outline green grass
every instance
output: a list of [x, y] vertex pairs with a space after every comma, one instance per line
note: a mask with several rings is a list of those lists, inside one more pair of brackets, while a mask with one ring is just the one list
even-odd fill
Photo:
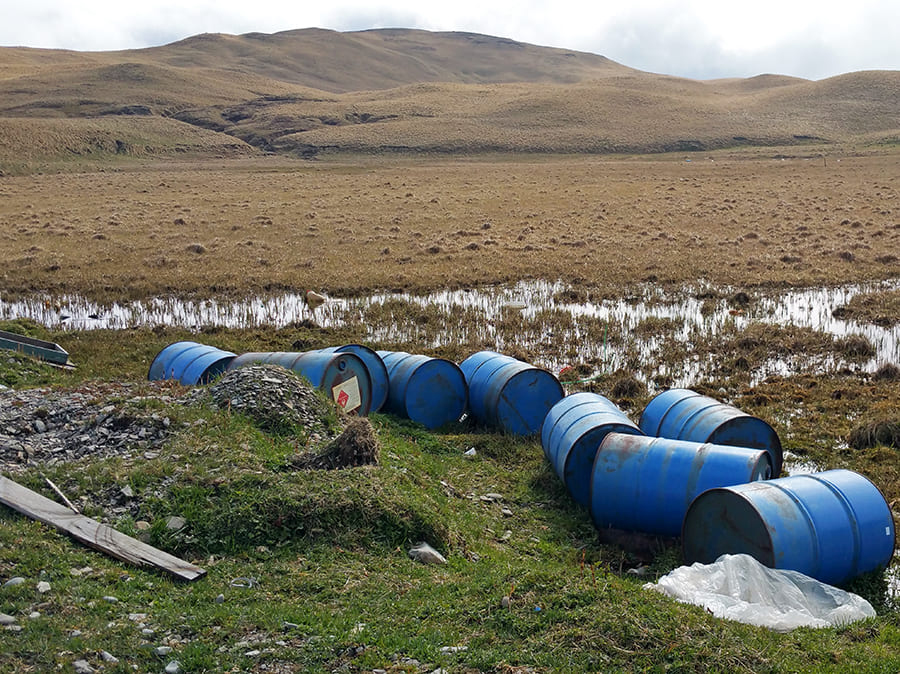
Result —
[[[205, 568], [209, 575], [191, 584], [176, 582], [160, 571], [135, 568], [89, 549], [50, 528], [4, 508], [0, 509], [0, 581], [22, 575], [25, 584], [0, 590], [0, 611], [16, 616], [21, 632], [0, 630], [0, 672], [71, 670], [73, 660], [83, 659], [110, 672], [159, 671], [176, 658], [187, 672], [250, 671], [431, 671], [440, 666], [451, 672], [712, 671], [897, 671], [900, 666], [900, 612], [883, 601], [886, 587], [883, 575], [858, 580], [852, 588], [874, 602], [880, 617], [840, 629], [801, 629], [785, 635], [714, 618], [703, 609], [682, 605], [641, 587], [682, 563], [675, 547], [658, 556], [644, 578], [627, 573], [639, 560], [618, 546], [600, 544], [588, 513], [574, 504], [544, 458], [537, 439], [518, 439], [458, 424], [434, 433], [387, 415], [371, 416], [381, 445], [379, 465], [332, 471], [297, 471], [290, 464], [301, 443], [291, 434], [263, 432], [245, 417], [208, 408], [173, 405], [165, 409], [178, 431], [155, 458], [120, 458], [48, 468], [44, 472], [74, 501], [86, 496], [91, 516], [108, 517], [119, 530], [138, 536], [137, 520], [151, 522], [146, 540]], [[788, 446], [869, 474], [896, 473], [896, 453], [883, 447], [850, 454], [821, 428], [843, 410], [853, 418], [866, 415], [864, 397], [835, 394], [836, 389], [862, 391], [870, 384], [848, 378], [771, 381], [747, 393], [740, 403], [769, 417], [793, 400], [796, 418], [776, 420]], [[184, 336], [176, 330], [55, 334], [21, 323], [19, 327], [70, 345], [81, 367], [72, 373], [6, 354], [0, 356], [0, 381], [19, 387], [42, 385], [72, 387], [90, 378], [141, 381], [158, 349]], [[296, 329], [267, 333], [215, 331], [198, 338], [226, 348], [259, 350], [298, 334]], [[407, 549], [423, 539], [447, 556], [447, 566], [425, 566], [408, 558]], [[132, 510], [113, 516], [111, 497], [127, 483], [135, 494]], [[31, 488], [55, 498], [35, 472], [16, 477]], [[164, 523], [171, 514], [186, 518], [185, 528], [170, 532]], [[116, 666], [100, 661], [101, 649], [120, 658]], [[152, 648], [171, 645], [172, 654], [158, 657]], [[480, 500], [485, 493], [502, 494], [501, 503]], [[45, 579], [52, 589], [40, 596], [35, 587]], [[238, 578], [254, 578], [253, 587], [236, 587]], [[890, 398], [893, 388], [870, 393]]]

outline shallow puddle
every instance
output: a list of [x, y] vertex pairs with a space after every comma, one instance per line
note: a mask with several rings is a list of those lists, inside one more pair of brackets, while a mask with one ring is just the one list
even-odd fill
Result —
[[[769, 375], [806, 371], [822, 371], [847, 366], [872, 372], [880, 363], [900, 363], [900, 326], [887, 328], [834, 318], [833, 311], [859, 293], [900, 288], [900, 280], [885, 283], [754, 293], [746, 307], [738, 308], [728, 301], [734, 289], [697, 286], [672, 294], [653, 284], [644, 285], [638, 294], [614, 300], [582, 301], [562, 283], [529, 280], [510, 285], [412, 295], [386, 292], [352, 299], [333, 298], [317, 309], [313, 320], [322, 327], [362, 326], [372, 342], [418, 344], [422, 349], [447, 344], [479, 344], [499, 351], [526, 350], [537, 355], [535, 363], [557, 372], [567, 365], [582, 362], [594, 363], [598, 372], [611, 372], [623, 368], [640, 372], [640, 378], [653, 379], [674, 386], [689, 386], [711, 370], [715, 358], [698, 356], [691, 345], [718, 338], [725, 330], [740, 330], [753, 322], [807, 328], [839, 337], [862, 334], [875, 347], [876, 355], [868, 361], [847, 365], [833, 355], [774, 358], [753, 370], [755, 382]], [[26, 316], [48, 326], [71, 330], [166, 325], [198, 329], [204, 326], [247, 327], [283, 327], [310, 317], [300, 295], [289, 294], [241, 301], [188, 301], [166, 298], [101, 307], [74, 296], [0, 303], [0, 320]]]

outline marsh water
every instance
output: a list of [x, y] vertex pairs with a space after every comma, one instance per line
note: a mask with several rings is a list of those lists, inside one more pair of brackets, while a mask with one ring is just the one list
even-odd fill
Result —
[[299, 293], [239, 300], [182, 300], [169, 297], [101, 306], [74, 295], [0, 303], [0, 319], [28, 317], [48, 326], [69, 330], [129, 328], [164, 325], [198, 330], [204, 326], [280, 328], [311, 319], [321, 327], [354, 327], [371, 342], [435, 348], [445, 344], [469, 344], [501, 351], [518, 350], [535, 354], [534, 363], [557, 372], [576, 362], [592, 362], [598, 371], [611, 372], [621, 368], [640, 370], [643, 378], [664, 381], [666, 385], [687, 386], [708, 374], [716, 356], [699, 356], [695, 345], [758, 323], [806, 328], [839, 338], [854, 335], [865, 337], [875, 349], [875, 357], [848, 363], [835, 354], [791, 354], [754, 364], [754, 380], [774, 374], [845, 367], [871, 371], [883, 363], [900, 363], [900, 326], [886, 327], [836, 318], [832, 313], [856, 295], [900, 288], [900, 279], [888, 282], [778, 291], [755, 291], [740, 304], [734, 304], [735, 290], [698, 285], [673, 292], [654, 284], [644, 284], [626, 297], [594, 299], [559, 282], [523, 281], [509, 285], [436, 292], [427, 294], [377, 293], [365, 297], [331, 298], [311, 315]]

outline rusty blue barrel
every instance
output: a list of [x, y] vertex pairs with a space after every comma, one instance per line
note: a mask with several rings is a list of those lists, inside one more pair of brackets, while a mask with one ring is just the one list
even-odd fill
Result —
[[229, 370], [255, 363], [276, 364], [293, 371], [307, 379], [311, 385], [321, 391], [346, 412], [365, 417], [370, 412], [372, 401], [372, 385], [368, 369], [362, 359], [352, 353], [324, 353], [317, 351], [309, 352], [251, 352], [242, 354], [233, 359], [228, 366]]
[[699, 495], [688, 508], [682, 530], [683, 555], [686, 563], [710, 563], [723, 554], [747, 553], [771, 568], [795, 570], [832, 585], [842, 584], [861, 574], [885, 568], [892, 558], [895, 542], [895, 529], [890, 507], [877, 487], [864, 476], [849, 470], [837, 469], [814, 474], [792, 476], [768, 481], [711, 489]]
[[590, 483], [594, 459], [600, 444], [608, 433], [616, 432], [642, 435], [641, 430], [610, 400], [598, 394], [583, 392], [565, 397], [555, 404], [546, 415], [541, 430], [541, 443], [546, 457], [577, 503], [590, 507]]
[[467, 407], [468, 393], [465, 378], [459, 367], [452, 361], [420, 355], [382, 350], [377, 352], [388, 371], [389, 383], [388, 399], [385, 409], [395, 415], [408, 418], [430, 429], [434, 429], [461, 418]]
[[619, 433], [608, 433], [601, 443], [593, 464], [590, 489], [590, 512], [596, 527], [600, 529], [609, 527], [671, 537], [679, 537], [686, 511], [696, 496], [708, 489], [770, 479], [772, 471], [769, 455], [765, 450], [667, 439]]
[[372, 349], [366, 346], [358, 344], [349, 344], [341, 346], [324, 348], [319, 351], [327, 353], [341, 352], [352, 353], [362, 359], [368, 370], [372, 385], [372, 397], [371, 412], [377, 412], [384, 406], [387, 400], [389, 389], [389, 380], [386, 367], [380, 356]]
[[191, 341], [180, 341], [167, 346], [160, 351], [151, 363], [148, 373], [148, 380], [177, 380], [184, 385], [204, 384], [226, 370], [228, 364], [235, 358], [236, 354], [210, 346]]
[[661, 393], [651, 400], [642, 412], [639, 423], [641, 430], [647, 435], [704, 443], [739, 446], [763, 449], [769, 452], [775, 478], [781, 474], [783, 462], [783, 452], [779, 437], [773, 428], [764, 420], [750, 415], [733, 406], [687, 389], [670, 389]]
[[466, 358], [460, 365], [468, 386], [469, 409], [476, 422], [485, 426], [499, 429], [512, 434], [525, 436], [538, 433], [549, 410], [564, 397], [564, 391], [559, 381], [552, 373], [511, 357], [492, 351], [480, 351]]

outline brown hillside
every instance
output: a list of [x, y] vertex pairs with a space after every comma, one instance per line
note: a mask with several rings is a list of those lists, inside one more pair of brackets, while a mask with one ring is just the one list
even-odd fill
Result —
[[420, 82], [497, 83], [504, 82], [573, 82], [632, 70], [603, 57], [587, 53], [531, 45], [503, 38], [460, 32], [434, 32], [406, 29], [384, 29], [342, 33], [318, 28], [268, 34], [253, 33], [240, 36], [214, 34], [199, 35], [164, 47], [124, 53], [179, 67], [226, 67], [270, 78], [336, 93], [389, 88]]
[[[162, 47], [118, 52], [79, 52], [0, 47], [0, 126], [0, 139], [20, 138], [9, 120], [27, 118], [88, 119], [106, 135], [92, 146], [75, 127], [55, 126], [30, 146], [44, 158], [89, 154], [107, 147], [211, 147], [216, 153], [238, 139], [259, 149], [307, 156], [328, 152], [646, 152], [703, 150], [744, 145], [781, 145], [803, 143], [896, 143], [899, 133], [900, 72], [888, 71], [853, 73], [816, 82], [770, 74], [747, 79], [698, 81], [636, 71], [597, 55], [535, 46], [491, 36], [395, 29], [340, 33], [313, 28], [274, 34], [200, 35]], [[156, 140], [141, 144], [138, 122], [115, 121], [125, 116], [173, 122], [146, 126]], [[224, 135], [221, 143], [195, 142], [182, 133], [192, 127]], [[170, 142], [159, 142], [155, 134], [166, 127], [175, 134]], [[0, 156], [15, 156], [17, 148], [6, 146]], [[63, 128], [72, 128], [75, 138], [66, 139]]]

